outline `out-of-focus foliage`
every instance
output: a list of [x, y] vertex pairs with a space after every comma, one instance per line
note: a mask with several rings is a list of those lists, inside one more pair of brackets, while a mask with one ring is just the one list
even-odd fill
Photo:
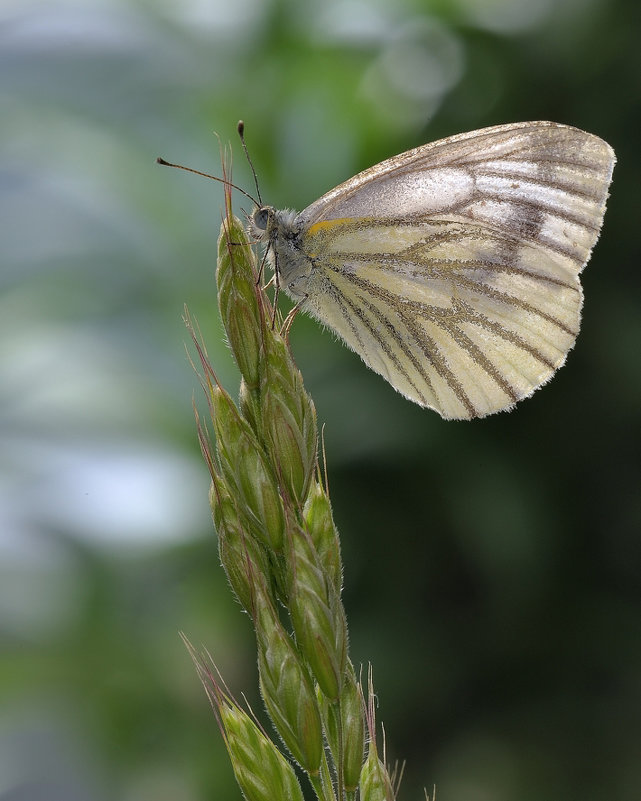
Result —
[[566, 801], [570, 798], [636, 800], [641, 789], [641, 501], [640, 482], [641, 332], [638, 213], [641, 60], [638, 45], [641, 11], [637, 0], [328, 0], [190, 0], [181, 3], [126, 0], [6, 0], [0, 9], [0, 283], [0, 629], [0, 796], [24, 800], [200, 801], [238, 796], [224, 748], [177, 631], [210, 648], [236, 695], [244, 691], [259, 710], [250, 628], [225, 584], [208, 515], [206, 467], [200, 461], [190, 405], [197, 383], [184, 353], [183, 302], [198, 320], [223, 383], [236, 381], [216, 313], [213, 268], [223, 195], [216, 184], [156, 167], [156, 155], [218, 173], [218, 140], [234, 143], [234, 180], [251, 191], [251, 177], [233, 135], [242, 116], [265, 201], [301, 208], [340, 181], [387, 156], [438, 137], [490, 124], [538, 118], [574, 124], [608, 139], [619, 157], [603, 234], [584, 276], [586, 304], [578, 345], [552, 383], [512, 413], [473, 423], [449, 423], [408, 403], [316, 325], [298, 316], [291, 334], [293, 349], [324, 428], [334, 513], [342, 535], [352, 659], [372, 664], [391, 758], [408, 759], [401, 799], [420, 798], [423, 783], [450, 801]]

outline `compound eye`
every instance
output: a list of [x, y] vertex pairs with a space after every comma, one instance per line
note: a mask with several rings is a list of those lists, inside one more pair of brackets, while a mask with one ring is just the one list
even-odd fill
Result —
[[261, 230], [266, 230], [268, 222], [269, 216], [269, 210], [265, 207], [261, 207], [256, 210], [253, 215], [253, 221], [257, 228]]

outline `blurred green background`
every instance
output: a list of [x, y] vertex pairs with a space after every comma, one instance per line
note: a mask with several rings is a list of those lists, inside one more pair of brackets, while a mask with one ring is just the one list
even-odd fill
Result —
[[552, 383], [512, 413], [472, 423], [449, 423], [407, 402], [315, 323], [297, 316], [291, 342], [324, 428], [335, 518], [342, 534], [353, 661], [373, 665], [390, 760], [408, 760], [400, 798], [419, 799], [436, 783], [438, 801], [637, 801], [641, 796], [641, 500], [640, 485], [641, 331], [639, 249], [641, 7], [636, 0], [353, 0], [5, 0], [0, 7], [0, 415], [0, 799], [15, 801], [201, 801], [239, 798], [220, 735], [177, 631], [209, 647], [233, 691], [260, 709], [250, 625], [231, 597], [220, 567], [207, 504], [208, 481], [194, 431], [191, 403], [200, 390], [184, 352], [183, 302], [200, 322], [215, 367], [233, 392], [238, 380], [218, 323], [213, 272], [222, 196], [217, 184], [157, 167], [156, 155], [219, 173], [218, 135], [235, 148], [234, 180], [251, 191], [251, 179], [234, 135], [241, 117], [266, 201], [301, 209], [340, 181], [384, 158], [442, 136], [504, 122], [544, 118], [580, 126], [610, 141], [619, 158], [603, 234], [584, 276], [586, 299], [582, 333], [566, 365]]

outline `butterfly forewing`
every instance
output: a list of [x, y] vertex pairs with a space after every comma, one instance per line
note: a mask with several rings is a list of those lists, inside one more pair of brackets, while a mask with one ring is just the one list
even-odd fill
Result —
[[611, 148], [599, 138], [570, 127], [549, 123], [520, 123], [456, 136], [401, 154], [358, 175], [325, 195], [301, 213], [302, 246], [314, 265], [306, 287], [305, 308], [340, 335], [372, 367], [404, 395], [448, 418], [472, 418], [508, 408], [546, 381], [563, 362], [579, 331], [582, 296], [578, 275], [585, 264], [601, 227], [614, 158]]

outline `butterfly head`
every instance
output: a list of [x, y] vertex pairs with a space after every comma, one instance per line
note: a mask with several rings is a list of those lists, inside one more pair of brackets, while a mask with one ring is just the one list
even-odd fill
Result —
[[280, 242], [284, 246], [300, 234], [300, 225], [298, 224], [296, 212], [288, 209], [278, 210], [271, 206], [258, 205], [254, 210], [249, 218], [249, 232], [257, 240], [265, 244], [272, 244], [278, 251]]
[[260, 241], [265, 242], [269, 241], [270, 237], [274, 228], [274, 223], [276, 214], [276, 210], [270, 206], [257, 206], [251, 215], [249, 221], [251, 234]]

